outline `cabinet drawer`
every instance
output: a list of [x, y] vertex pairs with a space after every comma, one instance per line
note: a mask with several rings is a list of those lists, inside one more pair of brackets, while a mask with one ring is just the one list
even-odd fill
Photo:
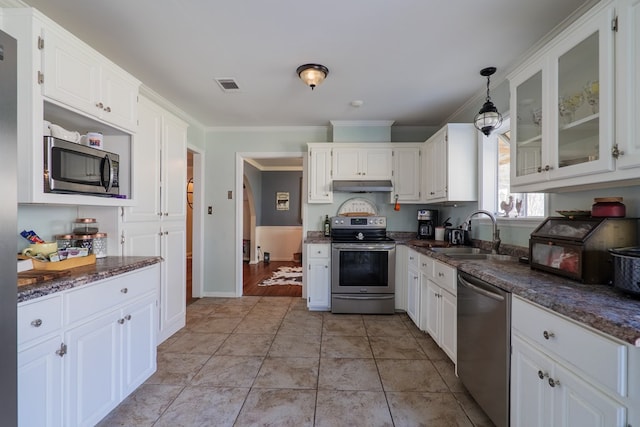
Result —
[[18, 306], [17, 311], [17, 324], [18, 346], [34, 339], [45, 336], [62, 328], [62, 296], [55, 296], [53, 297], [27, 302]]
[[585, 375], [593, 379], [601, 386], [623, 397], [627, 395], [627, 349], [625, 345], [616, 342], [550, 312], [514, 297], [512, 303], [512, 326], [515, 332], [538, 344], [540, 350], [559, 356], [564, 364], [570, 365], [579, 370], [578, 374]]
[[419, 270], [420, 258], [420, 254], [417, 252], [411, 249], [408, 250], [407, 260], [408, 266], [411, 267], [416, 268], [414, 269]]
[[457, 295], [457, 269], [439, 261], [433, 260], [434, 265], [433, 268], [433, 280], [444, 289], [452, 293], [453, 295]]
[[307, 244], [307, 254], [309, 258], [330, 258], [330, 245], [326, 244]]
[[146, 293], [157, 289], [159, 285], [159, 279], [156, 268], [147, 268], [101, 281], [91, 285], [68, 292], [65, 297], [64, 323], [69, 324], [119, 305], [128, 303], [137, 297]]

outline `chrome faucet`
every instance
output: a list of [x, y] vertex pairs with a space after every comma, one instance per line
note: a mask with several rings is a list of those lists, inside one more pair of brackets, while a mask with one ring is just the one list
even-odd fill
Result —
[[494, 215], [490, 212], [486, 210], [478, 210], [471, 213], [465, 220], [463, 224], [463, 229], [469, 231], [471, 230], [471, 221], [472, 217], [478, 214], [483, 214], [487, 215], [491, 219], [493, 227], [492, 242], [492, 253], [497, 255], [499, 247], [501, 243], [499, 232], [497, 225], [497, 221]]

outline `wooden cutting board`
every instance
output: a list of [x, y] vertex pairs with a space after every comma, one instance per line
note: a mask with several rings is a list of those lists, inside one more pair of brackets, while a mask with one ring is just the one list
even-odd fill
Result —
[[18, 273], [17, 285], [20, 286], [31, 285], [39, 283], [46, 281], [60, 278], [66, 276], [70, 275], [70, 271], [64, 271], [66, 270], [59, 271], [37, 270], [31, 270], [27, 271]]

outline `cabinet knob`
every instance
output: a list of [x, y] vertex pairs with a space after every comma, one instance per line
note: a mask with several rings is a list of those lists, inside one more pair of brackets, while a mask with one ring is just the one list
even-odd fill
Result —
[[106, 112], [111, 112], [111, 108], [109, 107], [105, 107], [103, 110]]
[[103, 103], [101, 102], [99, 102], [95, 104], [97, 108], [99, 108], [103, 109], [104, 107]]
[[164, 214], [162, 212], [158, 212], [157, 214], [158, 216], [162, 216]]
[[164, 212], [164, 216], [168, 216], [170, 214], [168, 212]]
[[168, 235], [168, 231], [166, 231], [165, 230], [164, 235]]
[[558, 380], [554, 380], [553, 378], [549, 378], [548, 381], [549, 385], [552, 387], [560, 386], [560, 381]]
[[119, 319], [118, 318], [118, 323], [122, 325], [123, 324], [125, 323], [125, 319], [123, 318]]
[[123, 288], [122, 287], [121, 292], [124, 294], [128, 293], [128, 288]]
[[125, 317], [126, 320], [131, 320], [132, 317], [131, 314], [127, 314]]
[[40, 327], [42, 324], [43, 323], [41, 319], [36, 319], [32, 321], [31, 324], [34, 327]]
[[540, 369], [538, 372], [538, 376], [541, 380], [549, 376], [548, 375], [547, 373], [543, 373]]
[[556, 335], [552, 332], [549, 332], [545, 330], [544, 332], [543, 330], [543, 337], [548, 340]]
[[444, 273], [440, 272], [438, 272], [438, 276], [440, 277], [444, 277]]

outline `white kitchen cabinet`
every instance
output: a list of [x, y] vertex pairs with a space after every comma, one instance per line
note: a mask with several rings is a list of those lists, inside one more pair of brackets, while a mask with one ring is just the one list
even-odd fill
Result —
[[43, 65], [41, 74], [42, 92], [45, 97], [56, 101], [119, 127], [135, 132], [137, 124], [137, 101], [139, 82], [71, 34], [57, 26], [49, 25], [44, 28], [39, 47], [43, 52]]
[[392, 156], [393, 160], [392, 178], [393, 190], [390, 195], [391, 199], [390, 202], [417, 203], [421, 202], [421, 164], [422, 160], [421, 153], [421, 148], [422, 144], [418, 145], [414, 144], [394, 144]]
[[472, 124], [461, 124], [451, 123], [446, 125], [426, 141], [424, 145], [422, 184], [422, 201], [431, 203], [453, 201], [477, 201], [477, 132]]
[[331, 263], [330, 244], [305, 244], [305, 277], [304, 282], [307, 288], [307, 307], [311, 310], [320, 310], [325, 311], [331, 309]]
[[[631, 75], [638, 68], [631, 50], [638, 49], [635, 40], [629, 41], [635, 30], [632, 0], [618, 2], [604, 1], [594, 7], [523, 64], [509, 77], [511, 93], [511, 114], [519, 118], [512, 126], [511, 191], [542, 191], [612, 185], [617, 181], [636, 179], [638, 174], [632, 170], [640, 164], [640, 153], [637, 138], [633, 140], [638, 124], [633, 109], [638, 102], [633, 90], [637, 87], [637, 74]], [[620, 34], [614, 31], [616, 18], [619, 22]]]
[[407, 312], [407, 290], [408, 256], [409, 248], [405, 245], [396, 245], [395, 286], [395, 310]]
[[610, 339], [514, 296], [512, 300], [512, 349], [511, 372], [511, 424], [521, 426], [544, 426], [548, 425], [567, 426], [627, 426], [628, 406], [629, 401], [627, 383], [627, 346]]
[[331, 147], [324, 144], [310, 144], [308, 147], [308, 172], [307, 176], [308, 188], [308, 203], [332, 203], [333, 199], [333, 194], [331, 185], [332, 179], [331, 173], [332, 163], [332, 151]]
[[341, 146], [333, 148], [332, 168], [334, 180], [387, 180], [391, 179], [392, 173], [392, 149], [388, 147], [375, 148], [370, 145], [366, 148], [355, 146], [342, 146], [347, 144], [341, 144]]
[[412, 249], [408, 249], [407, 260], [407, 274], [406, 278], [407, 284], [406, 283], [407, 295], [407, 313], [416, 326], [420, 327], [420, 287], [421, 275], [419, 265], [420, 254], [416, 251]]

